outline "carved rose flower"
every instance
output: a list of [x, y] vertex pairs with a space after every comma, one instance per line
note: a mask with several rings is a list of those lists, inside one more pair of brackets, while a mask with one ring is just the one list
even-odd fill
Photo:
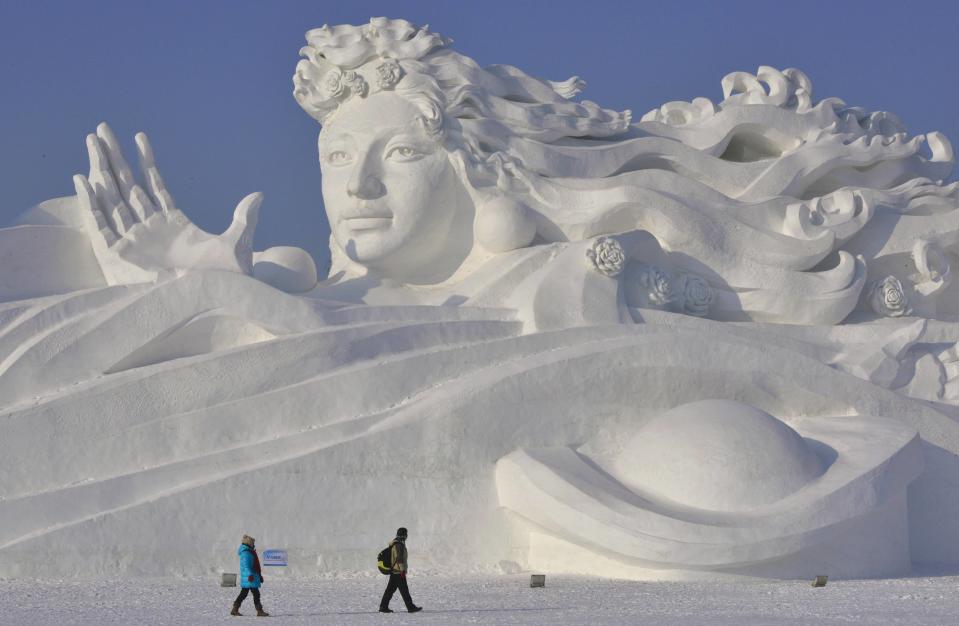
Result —
[[349, 95], [354, 95], [365, 96], [367, 92], [367, 84], [363, 77], [352, 70], [343, 71], [335, 67], [327, 73], [323, 79], [322, 84], [328, 98], [332, 99], [341, 97], [349, 91]]
[[710, 307], [714, 299], [714, 293], [708, 282], [698, 276], [690, 274], [685, 274], [683, 280], [683, 309], [685, 313], [697, 316], [703, 317], [708, 315]]
[[322, 84], [328, 98], [336, 98], [342, 95], [346, 88], [343, 74], [339, 69], [335, 68], [326, 74], [326, 75], [323, 79]]
[[368, 90], [368, 85], [362, 76], [352, 70], [349, 70], [343, 73], [343, 81], [349, 88], [352, 95], [357, 95], [361, 97], [365, 97]]
[[587, 258], [592, 268], [601, 273], [607, 276], [612, 277], [616, 276], [622, 272], [625, 266], [625, 254], [621, 245], [616, 239], [604, 237], [600, 237], [594, 240], [590, 249], [586, 251]]
[[649, 301], [652, 304], [663, 306], [667, 305], [673, 300], [674, 296], [671, 281], [669, 275], [660, 269], [654, 266], [650, 266], [643, 271], [640, 275], [640, 283], [646, 288]]
[[389, 89], [396, 85], [402, 76], [402, 69], [397, 61], [391, 59], [387, 59], [375, 68], [376, 80], [377, 87], [380, 89]]
[[869, 296], [869, 303], [872, 309], [880, 315], [887, 317], [899, 317], [911, 314], [911, 308], [899, 280], [894, 276], [889, 276], [873, 286]]

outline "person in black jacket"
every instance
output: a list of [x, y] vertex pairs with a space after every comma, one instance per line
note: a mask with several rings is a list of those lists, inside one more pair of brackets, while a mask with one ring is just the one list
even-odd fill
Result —
[[393, 612], [388, 606], [395, 591], [399, 589], [408, 610], [411, 613], [419, 611], [423, 608], [413, 604], [406, 580], [407, 564], [407, 550], [405, 544], [408, 533], [406, 528], [402, 527], [397, 530], [395, 539], [390, 543], [391, 557], [391, 571], [388, 584], [381, 600], [379, 611], [385, 613]]

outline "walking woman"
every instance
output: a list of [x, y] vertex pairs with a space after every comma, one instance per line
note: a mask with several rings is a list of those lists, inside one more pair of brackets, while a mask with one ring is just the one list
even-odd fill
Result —
[[240, 579], [242, 588], [233, 605], [231, 615], [236, 616], [242, 615], [239, 611], [240, 606], [250, 592], [252, 592], [254, 604], [258, 617], [269, 616], [262, 608], [259, 589], [263, 581], [259, 559], [255, 549], [255, 539], [245, 534], [237, 551], [240, 559]]

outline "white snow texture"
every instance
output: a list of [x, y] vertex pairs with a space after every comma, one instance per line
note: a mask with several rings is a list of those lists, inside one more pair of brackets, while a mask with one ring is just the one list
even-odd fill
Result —
[[945, 184], [953, 165], [952, 147], [938, 132], [911, 138], [893, 114], [852, 107], [835, 98], [814, 101], [810, 79], [797, 69], [736, 72], [722, 79], [723, 99], [669, 103], [633, 122], [630, 115], [576, 99], [582, 80], [546, 81], [509, 66], [480, 67], [437, 34], [403, 20], [374, 19], [369, 24], [311, 29], [294, 77], [295, 99], [318, 123], [324, 200], [332, 232], [330, 275], [320, 282], [311, 256], [296, 248], [251, 249], [262, 196], [241, 199], [229, 230], [217, 236], [196, 228], [165, 186], [146, 135], [136, 135], [144, 181], [138, 182], [106, 123], [86, 138], [91, 170], [74, 178], [78, 195], [40, 203], [0, 235], [0, 572], [9, 577], [197, 576], [235, 569], [235, 547], [243, 533], [288, 551], [290, 577], [365, 572], [397, 526], [409, 527], [418, 566], [435, 573], [547, 572], [647, 580], [901, 576], [920, 564], [959, 564], [959, 293], [949, 271], [959, 247], [959, 184]]

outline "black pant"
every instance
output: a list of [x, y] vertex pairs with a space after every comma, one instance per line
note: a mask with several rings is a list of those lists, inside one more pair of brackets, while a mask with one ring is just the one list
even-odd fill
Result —
[[380, 608], [388, 608], [392, 597], [398, 587], [408, 610], [414, 606], [405, 577], [400, 574], [391, 574], [380, 604]]
[[253, 588], [251, 589], [247, 588], [243, 588], [235, 600], [235, 606], [239, 607], [246, 598], [249, 592], [252, 592], [254, 605], [257, 610], [262, 610], [262, 608], [259, 589]]

